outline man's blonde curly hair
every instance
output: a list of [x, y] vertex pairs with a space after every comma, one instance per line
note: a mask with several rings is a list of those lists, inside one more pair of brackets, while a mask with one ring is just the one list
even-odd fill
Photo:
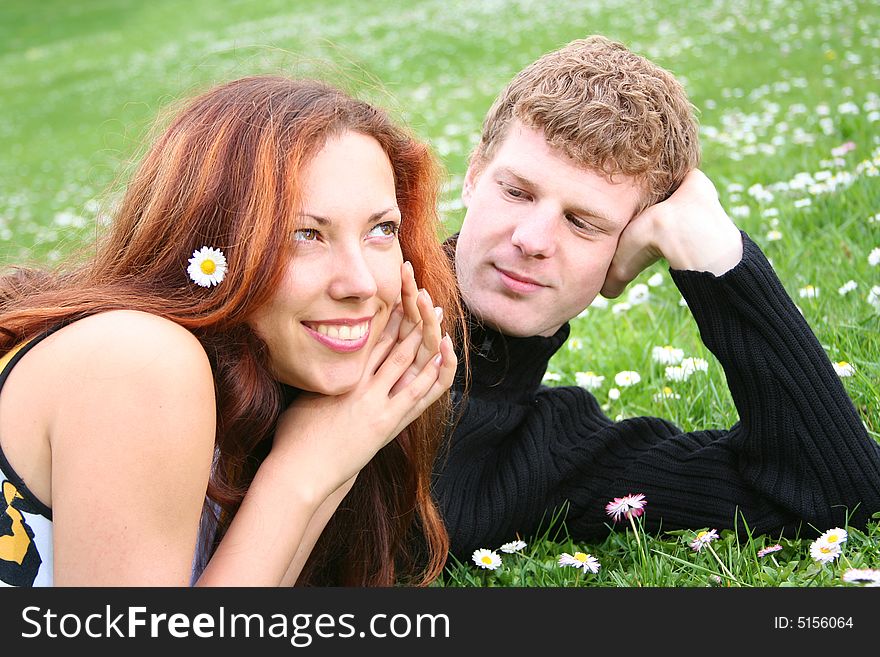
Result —
[[601, 36], [589, 36], [546, 54], [518, 73], [497, 98], [485, 118], [480, 141], [470, 161], [478, 170], [492, 159], [496, 149], [505, 138], [511, 121], [518, 120], [528, 127], [542, 131], [548, 143], [582, 167], [602, 173], [609, 177], [620, 174], [632, 177], [645, 189], [644, 207], [669, 197], [690, 170], [698, 166], [700, 159], [698, 128], [693, 108], [682, 86], [671, 73], [627, 49], [624, 45]]

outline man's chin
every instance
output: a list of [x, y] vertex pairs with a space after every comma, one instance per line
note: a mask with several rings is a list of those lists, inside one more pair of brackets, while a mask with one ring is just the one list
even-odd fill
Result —
[[522, 312], [513, 311], [509, 313], [495, 312], [483, 313], [471, 309], [474, 316], [480, 320], [482, 324], [503, 334], [511, 337], [522, 338], [540, 335], [546, 336], [553, 335], [561, 325], [549, 326], [545, 323], [523, 321]]

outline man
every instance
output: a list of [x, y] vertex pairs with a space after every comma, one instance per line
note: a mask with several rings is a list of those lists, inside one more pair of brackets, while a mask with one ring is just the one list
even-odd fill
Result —
[[[465, 558], [476, 547], [494, 547], [545, 526], [555, 509], [567, 507], [566, 526], [576, 540], [596, 540], [608, 533], [607, 502], [631, 493], [645, 494], [647, 530], [747, 527], [754, 533], [785, 532], [863, 524], [880, 506], [880, 448], [867, 434], [826, 355], [757, 246], [731, 222], [720, 205], [713, 185], [699, 170], [698, 129], [683, 88], [669, 73], [603, 37], [590, 37], [543, 56], [516, 76], [489, 110], [461, 192], [467, 209], [460, 233], [451, 240], [461, 292], [472, 317], [469, 382], [461, 371], [456, 386], [461, 414], [436, 475], [436, 495], [451, 535], [453, 554]], [[541, 386], [547, 362], [569, 336], [569, 322], [599, 294], [617, 297], [645, 266], [664, 258], [700, 329], [702, 338], [723, 366], [741, 420], [730, 429], [685, 433], [666, 420], [641, 417], [614, 422], [604, 416], [595, 398], [583, 388]]]

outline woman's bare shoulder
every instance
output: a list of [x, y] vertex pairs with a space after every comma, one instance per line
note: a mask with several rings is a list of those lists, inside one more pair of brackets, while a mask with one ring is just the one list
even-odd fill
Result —
[[206, 412], [214, 410], [213, 375], [207, 355], [198, 339], [186, 329], [172, 321], [149, 313], [127, 310], [116, 310], [101, 313], [79, 320], [57, 331], [35, 347], [33, 360], [28, 367], [35, 378], [62, 384], [57, 386], [46, 386], [48, 395], [55, 398], [59, 407], [70, 408], [72, 403], [89, 406], [102, 400], [110, 401], [124, 396], [136, 394], [146, 401], [150, 399], [169, 400], [182, 395], [193, 406], [190, 410], [196, 412], [200, 406]]
[[77, 371], [99, 375], [138, 373], [145, 374], [147, 370], [172, 368], [182, 377], [211, 375], [206, 353], [196, 337], [186, 329], [173, 321], [150, 313], [131, 310], [115, 310], [100, 313], [77, 321], [61, 329], [45, 340], [41, 350], [60, 367], [72, 368]]

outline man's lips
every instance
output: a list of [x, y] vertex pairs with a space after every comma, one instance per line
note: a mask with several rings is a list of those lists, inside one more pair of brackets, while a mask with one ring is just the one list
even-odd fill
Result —
[[324, 345], [335, 351], [345, 353], [359, 350], [366, 344], [369, 337], [372, 317], [348, 318], [314, 320], [301, 322], [308, 334]]
[[541, 282], [535, 279], [520, 273], [505, 269], [495, 265], [494, 268], [498, 273], [502, 283], [511, 290], [520, 293], [527, 293], [537, 291], [548, 286]]

